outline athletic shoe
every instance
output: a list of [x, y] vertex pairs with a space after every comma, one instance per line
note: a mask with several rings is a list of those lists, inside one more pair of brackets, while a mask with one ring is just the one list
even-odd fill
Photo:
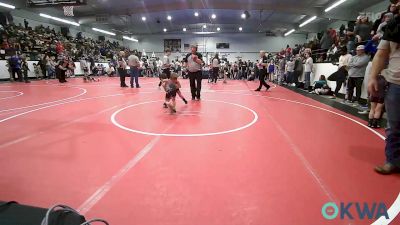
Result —
[[260, 89], [256, 89], [257, 90], [254, 90], [258, 92], [262, 90]]
[[168, 103], [170, 104], [167, 104], [168, 108], [169, 108], [171, 113], [176, 113], [176, 108], [175, 110], [172, 104], [173, 103]]
[[358, 111], [358, 114], [364, 115], [369, 114], [369, 111], [367, 110], [361, 110], [363, 111]]
[[182, 99], [185, 104], [188, 104], [187, 100], [184, 98]]
[[199, 97], [197, 97], [197, 101], [201, 101], [201, 98]]
[[396, 173], [398, 173], [400, 172], [400, 168], [397, 167], [389, 163], [387, 163], [381, 166], [378, 166], [374, 168], [375, 172], [376, 172], [382, 175], [388, 175]]
[[32, 83], [28, 80], [26, 80], [25, 83]]
[[266, 89], [267, 92], [269, 90], [271, 86], [267, 86]]
[[374, 120], [370, 119], [369, 118], [367, 126], [370, 127], [372, 127], [372, 121]]
[[165, 103], [163, 103], [163, 108], [168, 108], [167, 104]]
[[327, 98], [332, 99], [336, 99], [336, 97], [334, 96], [330, 96]]
[[192, 97], [192, 101], [195, 101], [196, 100], [195, 97]]
[[136, 86], [136, 88], [142, 88], [140, 86]]

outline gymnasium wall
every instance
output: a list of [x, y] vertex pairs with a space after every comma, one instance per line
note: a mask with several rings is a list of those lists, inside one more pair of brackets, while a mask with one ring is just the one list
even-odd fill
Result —
[[[261, 50], [265, 50], [271, 52], [278, 52], [288, 44], [293, 47], [296, 44], [301, 44], [306, 43], [307, 35], [303, 34], [299, 35], [295, 34], [287, 37], [268, 37], [263, 33], [254, 33], [250, 34], [244, 33], [227, 34], [224, 33], [220, 34], [204, 36], [192, 34], [177, 34], [155, 35], [148, 35], [138, 36], [139, 43], [130, 42], [132, 43], [123, 42], [135, 49], [136, 48], [151, 55], [152, 52], [161, 53], [164, 51], [164, 39], [181, 39], [181, 49], [184, 50], [184, 44], [195, 44], [199, 45], [199, 52], [208, 52], [212, 53], [216, 52], [230, 54], [226, 57], [231, 61], [235, 61], [237, 56], [240, 56], [247, 60], [255, 61], [259, 58], [258, 53]], [[216, 43], [230, 43], [230, 49], [216, 49]], [[173, 56], [182, 56], [182, 54], [173, 54]]]

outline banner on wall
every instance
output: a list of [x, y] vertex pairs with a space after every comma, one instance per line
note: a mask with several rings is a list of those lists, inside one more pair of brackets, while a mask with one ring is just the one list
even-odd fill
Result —
[[181, 52], [181, 39], [164, 39], [164, 52], [166, 49], [170, 49], [172, 53], [176, 53]]

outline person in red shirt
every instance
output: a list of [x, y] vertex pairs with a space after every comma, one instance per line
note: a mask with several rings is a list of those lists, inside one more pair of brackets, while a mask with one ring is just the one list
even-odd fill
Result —
[[291, 49], [289, 45], [288, 44], [286, 48], [286, 52], [285, 56], [293, 54], [292, 53], [292, 47]]
[[64, 47], [61, 42], [57, 42], [56, 46], [56, 50], [57, 54], [61, 54], [64, 50]]

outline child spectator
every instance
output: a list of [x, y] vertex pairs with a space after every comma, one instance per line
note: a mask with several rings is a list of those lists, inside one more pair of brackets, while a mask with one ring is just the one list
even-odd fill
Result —
[[371, 108], [370, 110], [369, 117], [368, 126], [372, 128], [380, 128], [380, 121], [381, 119], [384, 106], [384, 100], [386, 93], [387, 82], [383, 76], [378, 76], [378, 92], [373, 93], [369, 95], [369, 100], [371, 104]]
[[274, 82], [274, 81], [275, 65], [273, 60], [272, 59], [268, 65], [268, 76], [269, 76], [268, 78], [270, 82]]
[[319, 80], [314, 82], [314, 89], [313, 93], [315, 93], [319, 95], [325, 95], [329, 94], [331, 90], [327, 83], [327, 81], [325, 75], [321, 75], [320, 79]]
[[34, 72], [37, 79], [42, 79], [41, 74], [42, 74], [40, 65], [39, 65], [35, 63], [33, 64], [34, 70]]

